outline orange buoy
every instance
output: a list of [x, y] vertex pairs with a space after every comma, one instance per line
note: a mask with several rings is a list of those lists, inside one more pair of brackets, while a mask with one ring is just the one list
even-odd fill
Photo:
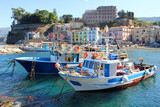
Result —
[[74, 50], [76, 51], [76, 52], [80, 50], [79, 46], [75, 46]]
[[100, 55], [97, 53], [95, 53], [94, 56], [97, 57]]
[[56, 68], [61, 66], [57, 63], [55, 65]]
[[68, 64], [64, 67], [69, 68]]
[[83, 65], [83, 63], [80, 63], [79, 66], [81, 69]]
[[87, 58], [88, 54], [88, 52], [85, 52], [84, 57], [85, 58]]
[[92, 57], [93, 56], [97, 58], [99, 55], [98, 53], [92, 53]]

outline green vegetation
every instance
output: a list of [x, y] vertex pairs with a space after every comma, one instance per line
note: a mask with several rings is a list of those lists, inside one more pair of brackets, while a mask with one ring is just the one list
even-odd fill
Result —
[[73, 16], [69, 14], [65, 15], [64, 15], [60, 17], [59, 23], [68, 23], [72, 21], [73, 21]]
[[47, 24], [56, 23], [58, 22], [58, 19], [55, 8], [54, 11], [54, 13], [50, 12], [46, 10], [42, 10], [36, 9], [34, 13], [30, 13], [26, 12], [25, 11], [23, 8], [19, 7], [20, 8], [12, 8], [12, 12], [13, 14], [12, 18], [16, 20], [17, 20], [18, 24], [30, 24], [39, 23], [43, 23]]
[[112, 21], [108, 22], [104, 22], [99, 24], [99, 26], [102, 30], [106, 25], [110, 28], [111, 27], [121, 26], [115, 21]]
[[156, 21], [158, 22], [153, 22], [153, 25], [159, 25], [160, 27], [160, 21]]
[[126, 11], [122, 10], [118, 12], [118, 15], [120, 19], [126, 18], [131, 19], [133, 20], [134, 18], [134, 12], [129, 12], [131, 11], [124, 12]]
[[153, 25], [151, 24], [156, 25], [160, 25], [160, 22], [156, 22], [152, 23], [153, 22], [148, 22], [140, 20], [139, 20], [136, 18], [134, 18], [134, 12], [129, 12], [131, 11], [124, 12], [126, 11], [122, 10], [118, 12], [118, 18], [114, 21], [100, 23], [99, 26], [100, 28], [104, 28], [106, 24], [107, 26], [108, 24], [108, 28], [109, 27], [121, 26], [121, 23], [118, 23], [118, 20], [121, 19], [129, 19], [133, 20], [133, 25], [136, 27], [140, 26], [138, 27], [145, 27]]
[[136, 18], [134, 18], [133, 22], [135, 27], [139, 27], [137, 26], [141, 27], [145, 27], [150, 26], [153, 24], [151, 22], [147, 22], [140, 20], [139, 20]]

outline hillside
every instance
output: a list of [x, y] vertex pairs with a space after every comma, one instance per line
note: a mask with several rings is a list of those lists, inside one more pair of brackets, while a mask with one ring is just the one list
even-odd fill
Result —
[[[36, 31], [40, 33], [40, 38], [45, 38], [45, 35], [46, 37], [48, 33], [47, 33], [49, 29], [53, 29], [52, 28], [52, 25], [54, 24], [21, 24], [13, 26], [11, 31], [9, 33], [7, 37], [7, 44], [15, 44], [15, 43], [19, 41], [17, 40], [25, 40], [25, 39], [27, 32]], [[51, 32], [53, 30], [49, 31]]]
[[8, 27], [4, 28], [0, 28], [0, 36], [2, 36], [6, 37], [8, 35], [8, 31], [12, 30], [9, 28], [11, 27]]
[[139, 20], [141, 20], [149, 22], [153, 22], [160, 21], [160, 17], [138, 17]]

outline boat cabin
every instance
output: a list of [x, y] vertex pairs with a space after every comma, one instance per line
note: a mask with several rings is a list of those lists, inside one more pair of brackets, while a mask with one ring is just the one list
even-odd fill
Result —
[[55, 52], [51, 51], [51, 61], [58, 61], [59, 60], [61, 62], [79, 62], [81, 59], [80, 60], [81, 56], [80, 58], [80, 53], [61, 53], [57, 51], [53, 51]]
[[[126, 63], [129, 64], [129, 61], [128, 63], [129, 59], [128, 58], [122, 59], [124, 60], [119, 60], [117, 55], [113, 54], [111, 54], [108, 56], [110, 57], [104, 60], [105, 59], [98, 59], [86, 58], [83, 63], [83, 65], [81, 69], [81, 72], [87, 72], [88, 74], [88, 76], [95, 76], [104, 77], [108, 77], [115, 76], [117, 72], [119, 64], [126, 65]], [[129, 66], [131, 65], [127, 65]]]

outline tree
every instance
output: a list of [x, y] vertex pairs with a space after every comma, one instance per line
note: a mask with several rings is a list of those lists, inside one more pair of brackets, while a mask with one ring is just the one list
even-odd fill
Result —
[[64, 22], [64, 18], [63, 20], [62, 15], [59, 19], [59, 23], [63, 24]]
[[132, 19], [133, 21], [134, 17], [134, 13], [132, 12], [127, 12], [127, 17], [128, 19]]
[[21, 24], [29, 24], [30, 20], [28, 19], [31, 17], [31, 13], [26, 12], [22, 17], [20, 21]]
[[125, 18], [125, 14], [126, 14], [124, 10], [122, 10], [118, 12], [119, 19], [120, 18]]
[[23, 14], [24, 16], [25, 11], [26, 10], [20, 7], [18, 8], [14, 8], [10, 9], [12, 10], [12, 18], [15, 20], [17, 20], [18, 24], [22, 18]]
[[49, 24], [50, 22], [50, 24], [54, 22], [57, 23], [58, 21], [58, 20], [55, 14], [53, 13], [49, 13], [48, 22]]
[[129, 12], [131, 11], [124, 12], [126, 11], [122, 10], [118, 12], [118, 15], [120, 19], [125, 18], [132, 19], [133, 21], [134, 17], [134, 12]]
[[57, 23], [58, 21], [58, 19], [56, 15], [52, 12], [50, 12], [46, 10], [42, 10], [36, 9], [34, 13], [30, 14], [32, 13], [24, 12], [26, 11], [22, 8], [17, 8], [19, 9], [13, 8], [12, 7], [13, 14], [12, 18], [13, 18], [19, 22], [21, 24], [25, 24], [40, 23], [47, 23], [45, 24]]
[[57, 14], [55, 7], [53, 10], [53, 14], [54, 13], [56, 17], [58, 17]]
[[67, 15], [63, 15], [62, 17], [64, 21], [64, 23], [68, 23], [73, 20], [73, 16], [69, 14]]
[[104, 22], [99, 24], [99, 27], [102, 29], [104, 29], [105, 26], [112, 27], [121, 26], [115, 21], [112, 21], [108, 22]]

